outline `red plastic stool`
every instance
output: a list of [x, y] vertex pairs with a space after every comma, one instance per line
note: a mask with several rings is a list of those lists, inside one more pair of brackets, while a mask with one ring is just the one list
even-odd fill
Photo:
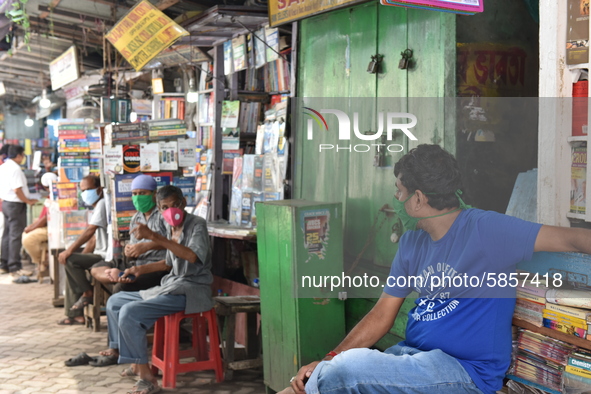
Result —
[[[176, 388], [176, 375], [180, 373], [214, 369], [218, 383], [223, 381], [224, 377], [216, 315], [214, 308], [206, 312], [191, 314], [180, 312], [160, 318], [155, 325], [152, 358], [152, 372], [156, 375], [159, 369], [163, 372], [162, 387], [167, 388]], [[179, 351], [179, 340], [180, 322], [187, 317], [193, 319], [192, 340], [192, 347], [187, 350]], [[180, 363], [180, 358], [194, 357], [196, 361], [185, 363]], [[206, 330], [209, 334], [209, 351], [206, 350]]]

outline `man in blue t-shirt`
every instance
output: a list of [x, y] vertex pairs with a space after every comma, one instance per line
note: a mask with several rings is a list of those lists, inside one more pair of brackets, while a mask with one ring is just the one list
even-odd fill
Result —
[[[465, 205], [461, 198], [462, 182], [456, 159], [437, 145], [420, 145], [401, 158], [394, 168], [397, 189], [394, 201], [394, 209], [408, 231], [403, 235], [382, 295], [371, 311], [356, 325], [342, 342], [321, 361], [314, 362], [301, 368], [291, 381], [291, 386], [279, 394], [299, 393], [493, 393], [500, 389], [511, 358], [511, 324], [515, 301], [515, 284], [510, 281], [518, 262], [531, 259], [533, 252], [539, 251], [591, 253], [591, 230], [544, 226], [494, 212], [478, 210]], [[415, 306], [409, 313], [405, 340], [383, 352], [369, 349], [391, 329], [401, 305], [412, 290], [418, 293]]]

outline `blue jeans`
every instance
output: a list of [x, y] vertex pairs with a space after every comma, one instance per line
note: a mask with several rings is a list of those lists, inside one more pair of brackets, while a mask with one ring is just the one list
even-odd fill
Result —
[[127, 363], [145, 364], [149, 361], [147, 345], [146, 331], [152, 327], [159, 318], [174, 313], [185, 310], [185, 295], [177, 295], [165, 294], [144, 301], [138, 292], [120, 292], [113, 295], [108, 299], [107, 308], [109, 347], [119, 350], [119, 356], [118, 363], [122, 364]]
[[407, 346], [394, 345], [384, 352], [362, 348], [348, 350], [336, 356], [330, 361], [323, 361], [317, 366], [305, 386], [306, 394], [329, 393], [337, 394], [410, 393], [423, 393], [427, 394], [448, 393], [467, 393], [478, 394], [482, 393], [472, 381], [468, 374], [456, 359], [439, 350], [423, 351]]

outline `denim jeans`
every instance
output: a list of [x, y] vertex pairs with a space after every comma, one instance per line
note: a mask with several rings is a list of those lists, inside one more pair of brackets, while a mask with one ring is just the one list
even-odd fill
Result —
[[423, 351], [407, 346], [394, 345], [384, 352], [362, 348], [348, 350], [336, 356], [330, 361], [323, 361], [317, 366], [305, 386], [307, 394], [327, 393], [352, 394], [366, 394], [381, 393], [385, 394], [402, 393], [421, 393], [428, 394], [447, 393], [451, 394], [462, 393], [482, 394], [468, 374], [457, 360], [438, 349], [430, 351]]
[[143, 300], [138, 292], [119, 292], [108, 298], [107, 305], [109, 348], [119, 349], [119, 356], [118, 363], [122, 364], [127, 363], [146, 364], [152, 358], [148, 356], [146, 332], [161, 317], [185, 310], [186, 295], [176, 295], [166, 294], [157, 296], [148, 300]]

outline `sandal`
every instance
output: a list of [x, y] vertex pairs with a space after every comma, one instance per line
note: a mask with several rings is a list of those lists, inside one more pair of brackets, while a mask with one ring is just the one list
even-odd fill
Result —
[[84, 325], [85, 323], [86, 322], [81, 322], [77, 320], [74, 318], [67, 317], [57, 322], [58, 325]]
[[133, 367], [128, 367], [122, 371], [120, 375], [123, 377], [129, 377], [133, 378], [139, 376], [133, 371]]
[[97, 367], [101, 367], [118, 364], [118, 356], [114, 355], [107, 356], [99, 355], [92, 361], [88, 363], [90, 366]]
[[80, 310], [82, 309], [93, 302], [93, 296], [89, 297], [81, 296], [75, 304], [74, 303], [70, 309], [71, 310]]
[[65, 361], [64, 364], [69, 367], [87, 365], [94, 360], [95, 360], [95, 358], [88, 356], [86, 353], [82, 352], [76, 356]]
[[161, 388], [153, 383], [152, 382], [141, 379], [139, 380], [138, 380], [135, 386], [134, 385], [132, 391], [130, 391], [126, 394], [152, 394], [160, 392]]
[[37, 282], [37, 280], [36, 279], [32, 279], [28, 276], [22, 275], [16, 279], [15, 279], [11, 282], [19, 284], [24, 284], [28, 283]]

